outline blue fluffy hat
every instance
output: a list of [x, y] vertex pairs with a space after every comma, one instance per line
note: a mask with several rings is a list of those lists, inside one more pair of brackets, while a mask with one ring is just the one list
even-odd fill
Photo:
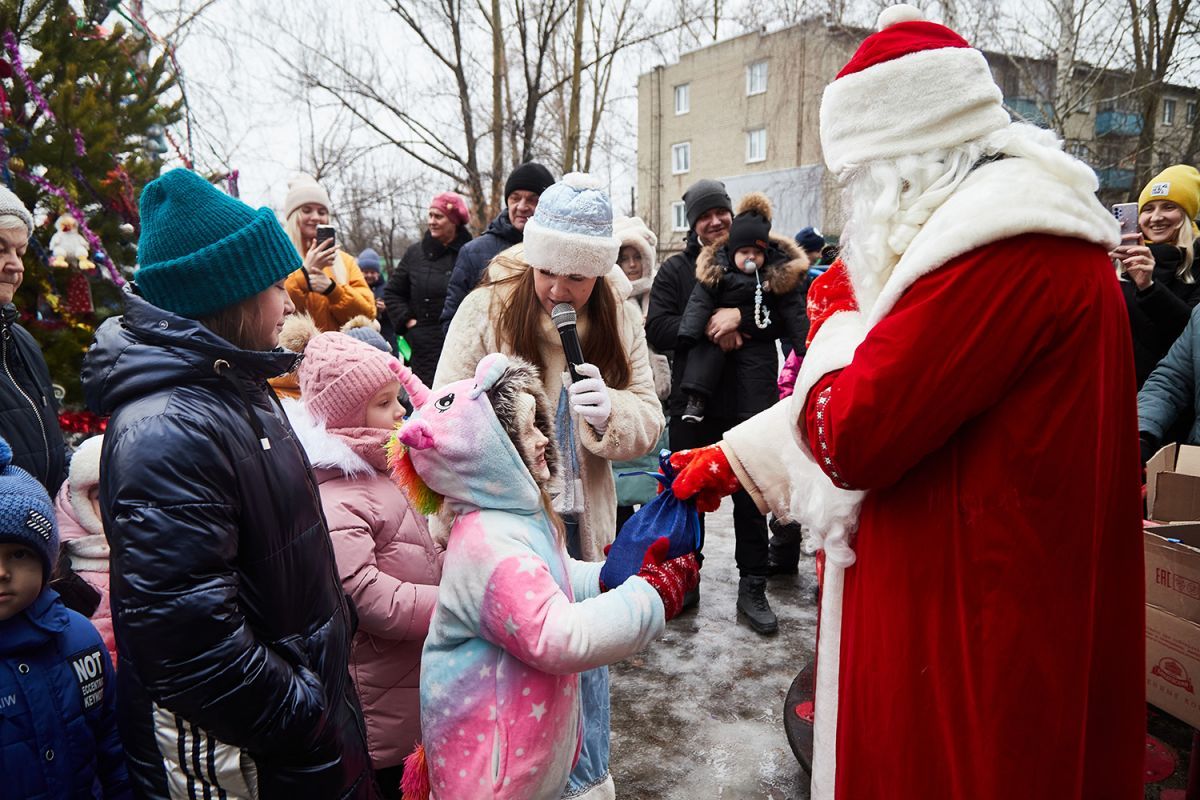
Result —
[[48, 579], [52, 566], [57, 560], [60, 541], [54, 510], [46, 490], [30, 473], [12, 464], [13, 452], [7, 441], [0, 437], [0, 542], [24, 544], [40, 556], [43, 566], [43, 578]]
[[569, 173], [541, 194], [536, 210], [524, 227], [524, 259], [531, 265], [559, 275], [579, 275], [598, 278], [607, 275], [615, 265], [621, 242], [613, 234], [613, 215], [610, 200], [596, 179], [585, 173]]

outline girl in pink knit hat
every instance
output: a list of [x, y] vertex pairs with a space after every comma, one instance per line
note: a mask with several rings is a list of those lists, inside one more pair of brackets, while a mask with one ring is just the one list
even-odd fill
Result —
[[344, 591], [353, 600], [359, 619], [349, 666], [364, 710], [370, 754], [384, 798], [398, 798], [403, 759], [420, 739], [419, 686], [421, 651], [435, 605], [441, 574], [443, 553], [430, 536], [425, 518], [414, 510], [386, 473], [386, 441], [405, 411], [398, 398], [401, 363], [394, 357], [344, 333], [320, 333], [310, 321], [298, 316], [288, 321], [288, 328], [304, 327], [305, 331], [287, 331], [302, 347], [304, 358], [298, 370], [300, 400], [285, 400], [283, 404], [314, 469]]

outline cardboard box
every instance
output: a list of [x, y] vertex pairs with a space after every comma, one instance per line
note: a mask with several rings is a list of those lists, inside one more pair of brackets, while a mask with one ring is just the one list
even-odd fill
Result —
[[1147, 507], [1149, 519], [1161, 522], [1200, 521], [1200, 446], [1170, 444], [1164, 447], [1147, 462]]
[[1146, 602], [1178, 618], [1200, 624], [1200, 523], [1175, 523], [1158, 526], [1147, 526], [1144, 533]]
[[1188, 620], [1178, 618], [1152, 605], [1147, 605], [1146, 634], [1146, 700], [1151, 704], [1195, 728], [1200, 728], [1200, 626]]

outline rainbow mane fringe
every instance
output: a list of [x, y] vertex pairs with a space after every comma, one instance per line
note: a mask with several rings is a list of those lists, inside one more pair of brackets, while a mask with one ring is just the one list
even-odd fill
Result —
[[399, 441], [397, 428], [390, 437], [386, 445], [388, 466], [394, 483], [404, 492], [412, 506], [422, 515], [430, 516], [439, 512], [444, 498], [428, 486], [416, 472], [407, 446]]
[[431, 795], [431, 788], [424, 748], [419, 742], [414, 751], [403, 760], [403, 773], [400, 785], [402, 793], [402, 800], [427, 800]]

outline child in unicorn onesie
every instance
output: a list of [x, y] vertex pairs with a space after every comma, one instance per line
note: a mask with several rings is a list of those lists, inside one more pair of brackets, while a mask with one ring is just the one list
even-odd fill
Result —
[[[431, 513], [439, 508], [454, 515], [436, 607], [422, 657], [421, 720], [431, 796], [437, 800], [558, 800], [582, 745], [578, 673], [617, 661], [641, 650], [663, 631], [665, 620], [679, 612], [684, 592], [697, 580], [695, 561], [691, 556], [661, 564], [668, 540], [662, 538], [647, 550], [642, 571], [613, 589], [601, 590], [602, 563], [575, 561], [566, 555], [563, 526], [544, 491], [555, 461], [552, 415], [535, 368], [518, 359], [492, 353], [479, 363], [474, 378], [453, 382], [432, 393], [412, 375], [402, 376], [416, 410], [401, 426], [391, 448], [392, 470], [419, 510]], [[413, 770], [405, 765], [406, 798]]]

